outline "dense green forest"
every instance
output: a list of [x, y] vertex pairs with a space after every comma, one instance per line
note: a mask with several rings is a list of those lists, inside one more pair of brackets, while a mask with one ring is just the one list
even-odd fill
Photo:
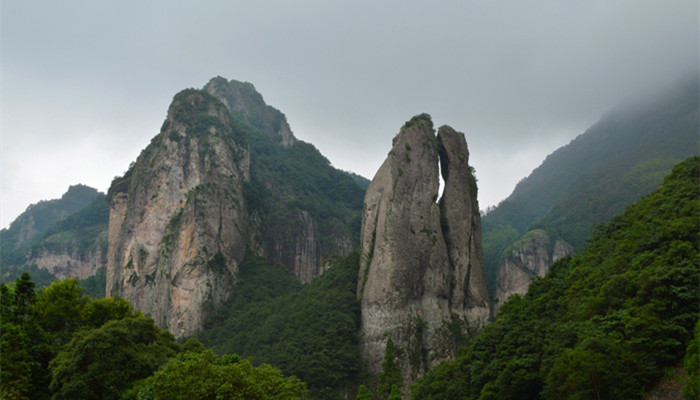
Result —
[[127, 300], [112, 298], [90, 299], [76, 279], [58, 280], [37, 292], [28, 273], [24, 273], [12, 285], [0, 285], [0, 354], [0, 398], [13, 400], [112, 399], [302, 399], [306, 392], [306, 385], [295, 377], [286, 377], [276, 368], [269, 365], [254, 366], [249, 360], [243, 360], [236, 356], [219, 357], [194, 339], [179, 345], [168, 331], [157, 328], [151, 319], [134, 310]]
[[583, 248], [594, 224], [604, 222], [623, 211], [628, 205], [654, 190], [677, 163], [698, 153], [700, 142], [698, 138], [698, 81], [694, 79], [690, 81], [682, 81], [662, 95], [631, 104], [624, 104], [610, 111], [584, 133], [551, 154], [530, 175], [519, 182], [511, 195], [482, 218], [484, 265], [488, 285], [493, 294], [498, 264], [506, 249], [531, 229], [544, 229], [554, 240], [562, 239], [574, 246], [577, 251]]
[[333, 399], [338, 397], [339, 393], [349, 389], [358, 377], [360, 362], [356, 346], [359, 326], [359, 305], [355, 297], [359, 260], [357, 253], [353, 253], [347, 257], [336, 259], [334, 264], [321, 276], [305, 286], [289, 275], [284, 267], [272, 265], [264, 259], [248, 254], [240, 266], [240, 282], [231, 299], [213, 313], [204, 330], [196, 338], [219, 354], [238, 354], [245, 357], [251, 357], [254, 363], [268, 363], [280, 368], [286, 374], [296, 376], [308, 384], [311, 393], [315, 399]]
[[413, 387], [412, 399], [638, 399], [662, 378], [672, 376], [673, 367], [680, 365], [687, 353], [687, 367], [689, 375], [688, 398], [697, 398], [697, 352], [699, 307], [700, 243], [700, 213], [699, 190], [700, 158], [694, 157], [678, 165], [655, 192], [627, 208], [623, 214], [597, 227], [586, 248], [578, 255], [563, 259], [554, 264], [545, 277], [535, 279], [524, 296], [516, 295], [504, 304], [494, 322], [489, 325], [464, 348], [456, 361], [443, 363], [432, 370]]

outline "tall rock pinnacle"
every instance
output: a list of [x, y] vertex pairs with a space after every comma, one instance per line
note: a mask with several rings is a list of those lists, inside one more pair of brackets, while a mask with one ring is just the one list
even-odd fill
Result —
[[[362, 253], [357, 294], [361, 302], [361, 353], [372, 374], [380, 373], [387, 335], [391, 335], [393, 342], [402, 349], [402, 373], [407, 386], [437, 362], [454, 357], [457, 348], [454, 326], [464, 329], [483, 326], [490, 319], [490, 303], [482, 266], [480, 219], [476, 197], [476, 182], [468, 165], [468, 152], [464, 135], [446, 126], [441, 127], [436, 139], [430, 117], [424, 113], [410, 120], [395, 138], [389, 155], [376, 174], [366, 193], [361, 236]], [[445, 182], [444, 194], [438, 203], [439, 177], [439, 160]]]

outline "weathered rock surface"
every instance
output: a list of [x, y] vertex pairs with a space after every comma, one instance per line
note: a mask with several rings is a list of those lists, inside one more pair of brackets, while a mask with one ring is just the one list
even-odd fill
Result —
[[249, 179], [249, 154], [243, 137], [232, 129], [229, 113], [221, 102], [204, 91], [187, 90], [176, 95], [160, 133], [142, 153], [126, 176], [113, 183], [109, 196], [110, 217], [106, 293], [119, 295], [131, 301], [137, 309], [151, 315], [159, 326], [167, 328], [177, 337], [197, 332], [206, 316], [205, 307], [217, 306], [227, 298], [236, 279], [238, 265], [243, 258], [248, 241], [249, 221], [243, 194], [243, 183]]
[[551, 264], [563, 257], [574, 253], [574, 247], [562, 240], [553, 241], [544, 230], [533, 230], [527, 233], [510, 248], [506, 250], [507, 254], [500, 261], [498, 269], [497, 284], [495, 296], [497, 300], [494, 306], [496, 310], [513, 294], [522, 294], [526, 293], [532, 278], [536, 276], [545, 276]]
[[[468, 153], [464, 136], [448, 127], [441, 127], [437, 140], [429, 116], [423, 115], [412, 118], [394, 139], [392, 149], [373, 179], [366, 193], [361, 236], [362, 253], [357, 294], [361, 302], [360, 351], [370, 373], [376, 374], [381, 371], [387, 334], [391, 335], [395, 344], [402, 349], [402, 371], [406, 386], [417, 379], [428, 368], [440, 361], [454, 357], [457, 346], [452, 328], [480, 327], [489, 320], [490, 301], [484, 279], [480, 243], [480, 227], [475, 180], [468, 166]], [[438, 162], [440, 158], [445, 182], [444, 194], [438, 205]]]
[[454, 312], [471, 325], [482, 326], [490, 319], [489, 295], [483, 269], [483, 258], [480, 215], [477, 198], [477, 184], [468, 164], [469, 153], [464, 135], [444, 125], [437, 134], [442, 175], [445, 182], [445, 187], [440, 201], [441, 223], [447, 247], [452, 276], [450, 301]]
[[[35, 265], [39, 268], [45, 269], [58, 279], [63, 279], [67, 277], [85, 279], [96, 274], [101, 269], [105, 267], [107, 258], [106, 246], [100, 246], [92, 249], [84, 254], [77, 246], [68, 246], [62, 249], [42, 250], [37, 253], [29, 253], [26, 264], [31, 265]], [[99, 240], [106, 242], [106, 232], [103, 232], [104, 238]]]

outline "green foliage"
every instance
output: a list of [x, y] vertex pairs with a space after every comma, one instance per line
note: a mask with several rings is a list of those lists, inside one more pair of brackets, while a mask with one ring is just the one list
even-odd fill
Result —
[[402, 130], [406, 129], [412, 126], [422, 123], [427, 123], [431, 130], [432, 128], [433, 130], [433, 124], [432, 119], [430, 115], [426, 113], [422, 113], [417, 115], [413, 117], [408, 121], [406, 121], [404, 125], [401, 129]]
[[46, 366], [52, 356], [52, 350], [49, 345], [49, 339], [35, 317], [35, 310], [36, 294], [30, 276], [25, 272], [15, 283], [13, 288], [4, 284], [0, 285], [0, 394], [2, 398], [25, 399], [47, 399], [48, 395], [45, 389], [48, 384], [46, 370]]
[[360, 385], [357, 395], [355, 400], [370, 400], [370, 397], [368, 393], [367, 389], [364, 385]]
[[187, 89], [175, 94], [169, 110], [169, 114], [173, 120], [184, 125], [187, 130], [185, 140], [189, 140], [194, 138], [203, 139], [199, 146], [208, 144], [207, 138], [212, 134], [212, 130], [221, 134], [225, 134], [232, 138], [242, 147], [247, 147], [247, 137], [245, 131], [238, 129], [232, 129], [232, 126], [227, 126], [219, 116], [224, 115], [226, 119], [234, 119], [221, 101], [204, 90], [191, 89]]
[[391, 399], [396, 387], [400, 387], [403, 386], [403, 377], [401, 373], [401, 367], [399, 361], [399, 355], [400, 349], [396, 347], [390, 335], [387, 335], [387, 340], [385, 350], [384, 359], [382, 363], [382, 371], [378, 377], [378, 389], [377, 387], [378, 396], [383, 399]]
[[25, 273], [11, 286], [0, 284], [0, 321], [1, 325], [0, 364], [0, 392], [3, 398], [32, 399], [48, 399], [51, 395], [49, 388], [50, 378], [49, 363], [76, 332], [97, 328], [109, 321], [137, 315], [130, 304], [122, 299], [105, 299], [93, 300], [83, 294], [83, 290], [76, 279], [66, 279], [62, 281], [55, 281], [49, 286], [36, 293], [29, 274]]
[[683, 391], [684, 398], [688, 400], [694, 400], [700, 398], [700, 321], [698, 321], [695, 328], [693, 338], [688, 346], [684, 360], [684, 365], [685, 369], [688, 374], [688, 379]]
[[595, 223], [601, 223], [622, 212], [627, 206], [657, 188], [674, 165], [686, 158], [697, 154], [698, 148], [698, 89], [697, 82], [680, 86], [658, 99], [615, 109], [570, 143], [554, 152], [526, 178], [521, 181], [510, 196], [482, 218], [484, 266], [488, 284], [492, 294], [495, 288], [496, 270], [505, 249], [519, 237], [534, 228], [545, 229], [551, 237], [560, 238], [573, 245], [578, 252], [584, 247]]
[[174, 355], [178, 349], [173, 337], [169, 332], [159, 330], [149, 317], [135, 316], [107, 322], [99, 328], [77, 331], [68, 345], [60, 351], [50, 363], [51, 380], [50, 389], [53, 393], [52, 400], [85, 398], [86, 399], [119, 399], [122, 392], [129, 388], [132, 382], [148, 377], [161, 365]]
[[[269, 246], [291, 240], [303, 233], [296, 225], [300, 211], [307, 211], [314, 219], [320, 232], [321, 252], [329, 252], [333, 247], [332, 239], [339, 223], [349, 231], [355, 245], [359, 244], [359, 238], [364, 196], [364, 190], [346, 173], [332, 167], [329, 161], [312, 145], [299, 140], [287, 147], [277, 145], [269, 136], [254, 130], [250, 133], [251, 169], [251, 183], [245, 192], [247, 204], [255, 210], [263, 211], [262, 215]], [[292, 260], [280, 260], [286, 263]]]
[[278, 369], [266, 364], [255, 367], [249, 360], [241, 360], [237, 358], [219, 358], [210, 350], [198, 352], [185, 352], [172, 359], [157, 370], [154, 375], [136, 384], [134, 388], [125, 394], [124, 399], [184, 400], [197, 399], [233, 399], [248, 400], [279, 399], [283, 400], [302, 399], [306, 391], [305, 384], [295, 377], [284, 377]]
[[61, 345], [69, 342], [73, 333], [83, 324], [83, 321], [81, 313], [89, 301], [89, 297], [83, 294], [84, 289], [79, 284], [79, 280], [67, 278], [62, 281], [55, 281], [48, 287], [43, 289], [40, 293], [36, 302], [36, 317], [46, 332], [51, 332], [52, 340], [58, 344]]
[[100, 268], [94, 275], [80, 281], [81, 285], [85, 288], [85, 294], [95, 299], [105, 297], [106, 279], [106, 268]]
[[263, 362], [278, 366], [286, 375], [295, 375], [308, 384], [314, 398], [334, 398], [334, 392], [339, 386], [355, 379], [359, 369], [356, 333], [359, 327], [359, 306], [355, 297], [359, 256], [354, 253], [344, 259], [339, 260], [320, 277], [303, 287], [281, 267], [269, 265], [265, 260], [248, 254], [240, 266], [240, 281], [232, 298], [227, 304], [215, 311], [205, 330], [197, 338], [220, 354], [239, 354], [251, 358], [257, 363]]
[[386, 398], [388, 400], [401, 400], [402, 396], [399, 390], [397, 385], [392, 385], [391, 390], [389, 394]]
[[678, 165], [657, 191], [626, 209], [625, 213], [598, 227], [585, 250], [577, 256], [563, 259], [554, 264], [544, 278], [535, 279], [525, 296], [514, 296], [504, 304], [494, 322], [486, 327], [465, 347], [456, 361], [444, 363], [431, 371], [412, 387], [412, 399], [513, 399], [517, 398], [572, 399], [600, 398], [613, 399], [638, 399], [664, 374], [664, 370], [677, 364], [683, 359], [700, 311], [700, 251], [700, 205], [697, 200], [699, 187], [700, 158], [694, 157]]

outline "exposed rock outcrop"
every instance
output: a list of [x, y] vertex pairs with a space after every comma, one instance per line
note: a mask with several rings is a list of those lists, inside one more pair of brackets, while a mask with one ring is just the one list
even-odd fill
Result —
[[[454, 357], [457, 346], [453, 328], [479, 328], [489, 321], [490, 302], [483, 274], [480, 238], [480, 219], [476, 197], [476, 182], [468, 166], [468, 152], [464, 135], [445, 126], [440, 128], [437, 140], [429, 116], [420, 115], [408, 122], [394, 139], [392, 149], [373, 179], [366, 193], [361, 236], [362, 253], [357, 294], [361, 302], [360, 351], [370, 373], [376, 374], [381, 371], [387, 333], [402, 350], [402, 371], [406, 387], [437, 362]], [[438, 204], [438, 159], [441, 163], [445, 185], [443, 197]]]
[[135, 307], [151, 315], [159, 326], [167, 328], [178, 337], [197, 332], [206, 316], [205, 306], [217, 306], [227, 298], [236, 279], [238, 265], [243, 258], [248, 241], [249, 220], [244, 201], [243, 185], [249, 178], [249, 155], [244, 136], [232, 128], [229, 113], [221, 102], [204, 91], [189, 89], [176, 95], [160, 133], [142, 153], [126, 175], [113, 183], [109, 196], [110, 215], [106, 293], [116, 294], [131, 301]]
[[105, 245], [96, 247], [86, 252], [81, 252], [77, 246], [69, 246], [59, 249], [54, 249], [50, 250], [44, 249], [36, 253], [29, 253], [26, 264], [33, 265], [46, 270], [58, 279], [63, 279], [67, 277], [85, 279], [96, 274], [98, 271], [106, 266], [107, 254], [106, 249], [106, 232], [103, 232], [103, 237], [99, 239]]
[[532, 230], [511, 246], [499, 263], [497, 279], [495, 311], [513, 294], [522, 294], [526, 293], [532, 278], [536, 276], [543, 277], [547, 272], [551, 264], [563, 257], [574, 253], [574, 247], [560, 239], [553, 241], [544, 230]]

